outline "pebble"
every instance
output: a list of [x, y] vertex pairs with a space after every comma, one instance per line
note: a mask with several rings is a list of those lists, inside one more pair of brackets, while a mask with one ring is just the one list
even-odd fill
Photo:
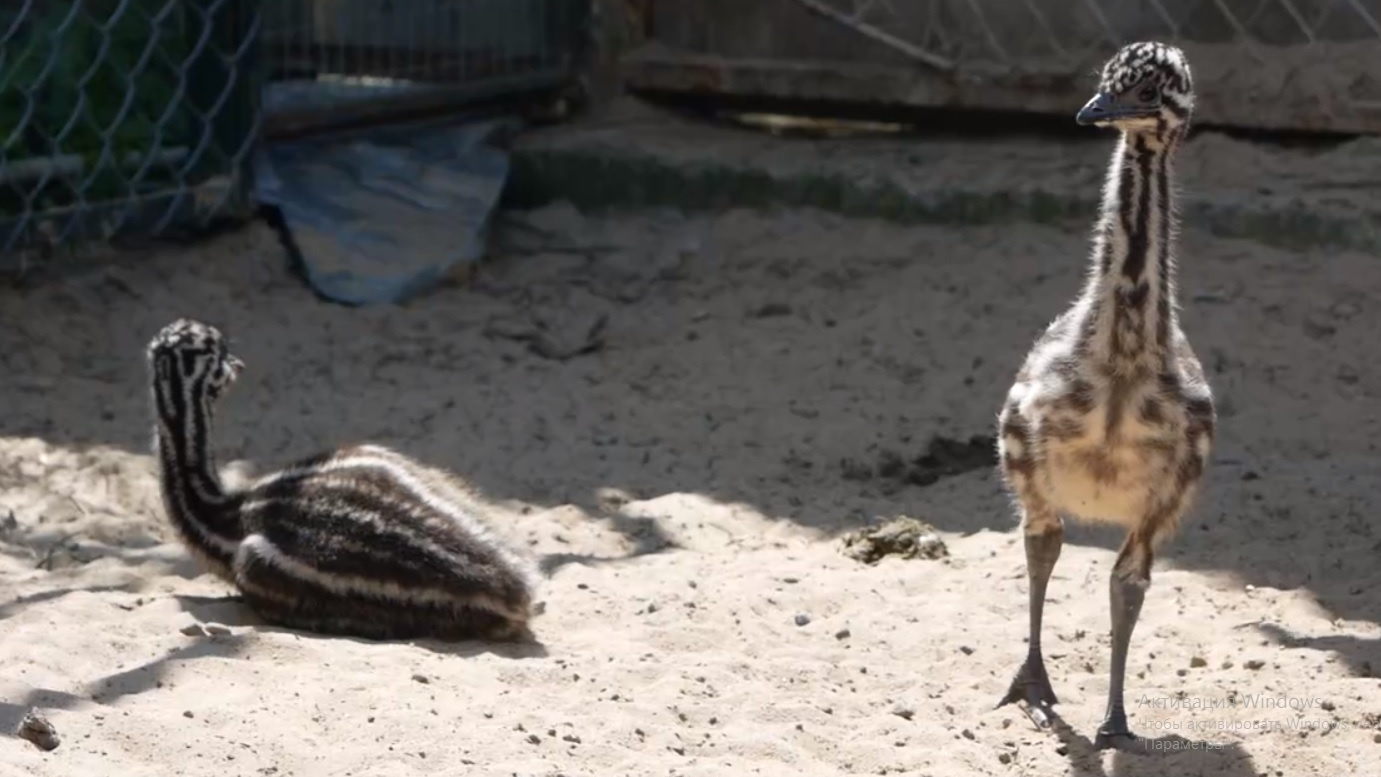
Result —
[[1205, 667], [1209, 664], [1206, 659], [1200, 656], [1195, 656], [1191, 658], [1190, 665], [1191, 668], [1201, 668]]
[[851, 635], [851, 631], [847, 627], [839, 629], [834, 635], [837, 640], [841, 640], [848, 639]]
[[1259, 670], [1265, 666], [1265, 662], [1257, 659], [1252, 659], [1244, 662], [1244, 667], [1249, 670]]
[[912, 720], [915, 713], [914, 708], [910, 705], [902, 702], [898, 702], [894, 706], [891, 713], [906, 720]]
[[14, 735], [30, 742], [42, 750], [47, 751], [53, 750], [59, 746], [60, 740], [56, 730], [37, 708], [28, 710], [19, 723]]
[[411, 679], [416, 682], [423, 684], [429, 684], [430, 681], [429, 678], [422, 674], [418, 673], [419, 674], [413, 674]]
[[811, 621], [810, 616], [804, 613], [797, 613], [794, 618], [794, 622], [799, 627], [807, 626]]
[[192, 623], [180, 628], [180, 633], [186, 636], [207, 636], [206, 630], [198, 623]]

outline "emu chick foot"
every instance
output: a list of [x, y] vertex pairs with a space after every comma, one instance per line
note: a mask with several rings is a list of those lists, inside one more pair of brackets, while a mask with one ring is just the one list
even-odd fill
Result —
[[1043, 661], [1043, 657], [1038, 653], [1031, 653], [1027, 658], [1015, 676], [1007, 693], [999, 703], [997, 707], [1020, 701], [1026, 701], [1028, 713], [1039, 728], [1049, 728], [1054, 705], [1059, 703], [1050, 683]]

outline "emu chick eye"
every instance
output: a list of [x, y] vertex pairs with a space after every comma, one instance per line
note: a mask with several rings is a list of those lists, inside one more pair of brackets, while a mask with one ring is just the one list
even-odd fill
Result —
[[1151, 102], [1156, 98], [1157, 94], [1154, 87], [1148, 86], [1141, 89], [1138, 94], [1139, 99], [1145, 102]]

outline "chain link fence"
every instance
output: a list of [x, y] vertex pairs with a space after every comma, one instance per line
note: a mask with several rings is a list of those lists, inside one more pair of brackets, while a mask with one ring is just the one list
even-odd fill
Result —
[[1183, 47], [1196, 73], [1197, 115], [1204, 122], [1260, 129], [1381, 133], [1381, 5], [1374, 0], [763, 0], [753, 3], [719, 0], [686, 3], [654, 0], [649, 25], [651, 42], [624, 60], [629, 85], [645, 91], [930, 107], [964, 107], [1066, 114], [1083, 98], [1102, 62], [1122, 43], [1147, 39], [1169, 40]]
[[414, 113], [449, 113], [486, 99], [523, 94], [560, 96], [577, 78], [590, 42], [590, 0], [13, 0], [0, 4], [0, 272], [22, 272], [78, 245], [130, 236], [160, 236], [254, 215], [254, 155], [264, 131], [296, 134], [363, 122], [394, 122]]
[[590, 0], [283, 0], [266, 6], [265, 56], [274, 77], [267, 96], [267, 133], [284, 135], [411, 113], [446, 110], [492, 98], [560, 90], [574, 80], [585, 61], [591, 39]]
[[132, 234], [157, 234], [244, 214], [249, 208], [249, 157], [257, 131], [259, 91], [254, 62], [259, 16], [254, 0], [25, 0], [0, 6], [0, 255], [8, 268], [22, 271], [62, 246]]

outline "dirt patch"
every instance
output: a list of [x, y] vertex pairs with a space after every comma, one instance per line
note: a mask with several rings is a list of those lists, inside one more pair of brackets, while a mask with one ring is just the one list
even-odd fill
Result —
[[903, 516], [886, 521], [877, 526], [845, 534], [843, 538], [843, 552], [847, 557], [869, 564], [875, 564], [885, 557], [893, 556], [905, 559], [937, 559], [949, 556], [948, 549], [935, 527], [916, 519]]

